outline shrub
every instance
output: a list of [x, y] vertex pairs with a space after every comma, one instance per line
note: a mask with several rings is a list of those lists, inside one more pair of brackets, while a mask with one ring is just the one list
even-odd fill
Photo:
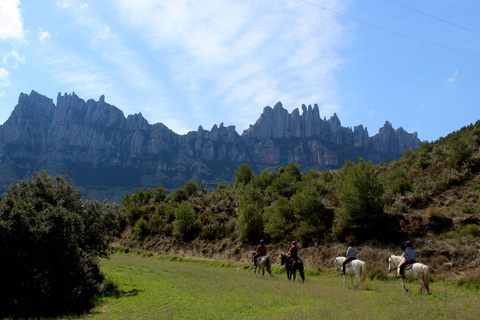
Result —
[[433, 218], [444, 218], [445, 216], [445, 215], [444, 211], [440, 209], [438, 205], [434, 205], [436, 206], [430, 206], [430, 207], [426, 209], [425, 213], [423, 214], [423, 218], [428, 221], [429, 220], [430, 220]]
[[175, 215], [175, 219], [173, 222], [173, 235], [178, 238], [188, 241], [193, 240], [197, 236], [200, 229], [200, 221], [195, 215], [195, 210], [189, 203], [183, 202], [174, 211]]
[[80, 313], [89, 309], [98, 293], [104, 277], [100, 270], [98, 257], [107, 256], [108, 243], [118, 231], [120, 218], [119, 208], [115, 205], [93, 201], [83, 204], [81, 200], [81, 192], [77, 190], [61, 177], [57, 176], [56, 181], [43, 170], [27, 181], [23, 181], [7, 190], [0, 204], [0, 273], [2, 277], [2, 290], [0, 290], [0, 317], [26, 318], [31, 317], [50, 317], [62, 314]]
[[462, 236], [471, 235], [475, 237], [479, 237], [480, 235], [480, 228], [478, 225], [474, 224], [468, 224], [470, 225], [466, 225], [460, 232], [461, 237]]
[[468, 275], [457, 280], [457, 286], [467, 289], [471, 289], [478, 290], [480, 289], [480, 275]]

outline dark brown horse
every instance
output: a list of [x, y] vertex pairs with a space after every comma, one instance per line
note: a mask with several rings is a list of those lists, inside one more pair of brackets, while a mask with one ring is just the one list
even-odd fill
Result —
[[296, 272], [298, 269], [301, 278], [303, 283], [305, 279], [304, 272], [304, 268], [302, 260], [298, 258], [296, 259], [290, 259], [288, 264], [286, 266], [285, 264], [287, 256], [283, 254], [281, 254], [281, 265], [285, 265], [287, 271], [287, 277], [290, 282], [291, 279], [293, 275], [293, 281], [297, 280], [296, 279]]

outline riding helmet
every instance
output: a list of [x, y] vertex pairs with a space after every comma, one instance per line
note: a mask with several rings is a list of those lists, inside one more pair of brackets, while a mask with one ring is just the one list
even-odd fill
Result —
[[265, 242], [262, 238], [260, 241], [260, 244], [264, 244]]
[[412, 247], [412, 243], [410, 241], [406, 241], [405, 246], [408, 247]]
[[296, 240], [292, 241], [292, 245], [296, 245], [296, 241], [294, 241]]

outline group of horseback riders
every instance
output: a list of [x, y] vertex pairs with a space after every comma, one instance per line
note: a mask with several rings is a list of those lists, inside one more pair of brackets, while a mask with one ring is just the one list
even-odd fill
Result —
[[[299, 260], [298, 255], [298, 249], [296, 241], [295, 240], [291, 242], [293, 243], [289, 249], [285, 263], [285, 269], [287, 269], [291, 264], [291, 263], [295, 262]], [[262, 256], [267, 255], [267, 248], [265, 244], [265, 241], [262, 239], [255, 252], [254, 253], [253, 260], [255, 267], [257, 262], [258, 257]]]
[[[404, 271], [406, 266], [415, 263], [418, 256], [418, 254], [409, 240], [405, 244], [406, 248], [403, 254], [404, 260], [400, 264], [398, 268], [397, 278], [404, 278]], [[346, 274], [345, 273], [345, 269], [348, 263], [356, 259], [357, 250], [353, 242], [354, 241], [350, 241], [349, 246], [346, 252], [346, 258], [342, 265], [342, 275]], [[298, 249], [296, 241], [292, 241], [292, 245], [289, 249], [285, 263], [285, 270], [290, 266], [292, 262], [299, 260], [298, 253]], [[256, 267], [257, 258], [261, 256], [267, 255], [267, 248], [263, 239], [262, 239], [255, 252], [253, 259], [254, 264]]]

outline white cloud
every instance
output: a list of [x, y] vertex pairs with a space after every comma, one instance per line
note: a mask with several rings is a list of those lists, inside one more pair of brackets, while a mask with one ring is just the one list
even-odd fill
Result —
[[21, 1], [17, 0], [0, 0], [0, 39], [24, 40], [24, 36], [23, 23], [19, 7]]
[[456, 79], [456, 77], [459, 73], [459, 69], [455, 69], [457, 70], [453, 73], [453, 75], [446, 80], [449, 82], [454, 82]]
[[46, 39], [51, 38], [51, 36], [49, 32], [48, 31], [44, 31], [43, 29], [39, 27], [38, 30], [38, 37], [40, 41], [44, 41]]
[[0, 86], [3, 87], [7, 87], [12, 85], [8, 79], [10, 72], [2, 67], [0, 69]]
[[56, 3], [57, 6], [61, 8], [69, 8], [69, 3], [65, 1], [60, 1]]
[[[123, 0], [114, 2], [120, 19], [125, 22], [155, 52], [167, 58], [171, 79], [175, 86], [182, 86], [188, 104], [195, 105], [194, 114], [198, 117], [207, 117], [205, 110], [213, 101], [228, 112], [239, 113], [235, 116], [255, 120], [264, 106], [274, 104], [280, 100], [289, 109], [300, 107], [299, 101], [306, 104], [324, 103], [336, 95], [333, 73], [342, 61], [337, 57], [336, 52], [343, 29], [332, 13], [301, 2], [267, 0], [263, 1], [253, 0], [240, 2], [227, 0], [198, 1], [184, 0], [161, 2], [150, 0], [136, 1]], [[335, 0], [323, 0], [321, 5], [339, 11], [343, 11]]]
[[11, 67], [13, 69], [17, 68], [18, 64], [21, 63], [25, 63], [25, 57], [20, 55], [17, 51], [13, 50], [11, 52], [4, 55], [2, 60], [4, 65], [7, 66]]

